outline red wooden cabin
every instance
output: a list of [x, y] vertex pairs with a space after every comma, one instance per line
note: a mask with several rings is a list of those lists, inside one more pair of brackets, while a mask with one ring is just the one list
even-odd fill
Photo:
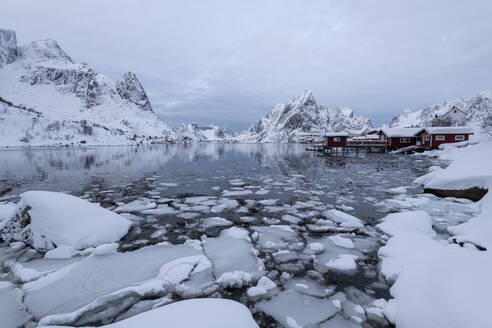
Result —
[[327, 147], [345, 147], [347, 144], [347, 140], [348, 134], [346, 133], [333, 133], [325, 135], [324, 140], [324, 146]]
[[421, 130], [420, 128], [388, 128], [379, 130], [378, 134], [381, 141], [387, 141], [389, 149], [395, 149], [412, 146], [417, 144], [417, 138], [415, 134]]
[[468, 141], [471, 134], [473, 134], [473, 130], [468, 127], [426, 127], [421, 129], [415, 134], [421, 141], [421, 146], [428, 148], [436, 148], [440, 145], [446, 143], [453, 143], [457, 142]]

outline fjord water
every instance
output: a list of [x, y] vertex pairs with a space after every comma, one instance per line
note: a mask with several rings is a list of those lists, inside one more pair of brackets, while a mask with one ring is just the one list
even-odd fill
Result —
[[[129, 234], [120, 241], [119, 251], [128, 252], [165, 241], [175, 244], [181, 244], [189, 239], [215, 238], [232, 225], [246, 228], [252, 237], [256, 231], [261, 236], [253, 240], [258, 256], [265, 265], [265, 271], [283, 292], [276, 296], [276, 305], [287, 301], [292, 297], [322, 299], [338, 291], [344, 292], [349, 300], [363, 303], [366, 299], [389, 298], [388, 287], [378, 276], [376, 251], [382, 243], [372, 226], [388, 212], [378, 207], [378, 203], [390, 197], [389, 189], [406, 186], [409, 194], [421, 192], [411, 181], [425, 173], [431, 164], [429, 159], [403, 155], [381, 154], [360, 154], [348, 156], [325, 156], [305, 150], [306, 144], [227, 144], [197, 143], [193, 144], [163, 144], [131, 147], [7, 149], [0, 151], [0, 200], [16, 201], [20, 193], [29, 190], [44, 190], [65, 192], [99, 203], [104, 207], [132, 214], [134, 225]], [[313, 229], [314, 223], [328, 209], [339, 209], [364, 221], [365, 228], [345, 232], [356, 246], [346, 251], [325, 239], [333, 235], [334, 231]], [[255, 318], [261, 326], [274, 326], [283, 311], [266, 302], [256, 304], [258, 299], [247, 297], [245, 287], [218, 289], [213, 296], [237, 299], [247, 305], [255, 314]], [[324, 268], [322, 264], [342, 253], [348, 253], [360, 259], [356, 272], [335, 271]], [[310, 253], [306, 245], [321, 245], [325, 254]], [[269, 249], [269, 242], [285, 242], [284, 251]], [[162, 204], [155, 210], [147, 210], [141, 205], [147, 201]], [[267, 230], [275, 225], [290, 226], [280, 234]], [[121, 206], [137, 200], [136, 207], [123, 210]], [[215, 249], [219, 257], [221, 243]], [[307, 290], [299, 292], [300, 285]], [[238, 260], [230, 258], [230, 264]], [[216, 255], [208, 251], [211, 258]]]

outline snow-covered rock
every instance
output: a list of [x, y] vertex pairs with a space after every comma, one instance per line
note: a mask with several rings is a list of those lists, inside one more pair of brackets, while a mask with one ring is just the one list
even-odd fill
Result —
[[39, 250], [50, 250], [62, 245], [77, 249], [81, 249], [117, 241], [127, 233], [131, 224], [126, 218], [87, 201], [67, 194], [43, 191], [30, 191], [21, 194], [21, 198], [13, 215], [3, 223], [0, 232], [0, 239], [9, 242], [22, 241]]
[[[445, 103], [427, 107], [423, 109], [413, 111], [409, 109], [405, 110], [400, 114], [392, 119], [389, 127], [420, 127], [432, 125], [436, 118], [443, 117], [445, 122], [434, 122], [439, 125], [465, 125], [473, 127], [475, 133], [480, 133], [484, 132], [490, 134], [492, 133], [492, 92], [483, 92], [468, 98], [464, 98], [443, 102]], [[464, 113], [464, 117], [460, 112]], [[454, 110], [457, 112], [455, 115]]]
[[172, 140], [178, 140], [176, 132], [163, 122], [153, 113], [151, 105], [141, 84], [133, 73], [126, 73], [122, 79], [116, 83], [104, 75], [95, 71], [86, 64], [76, 63], [67, 55], [56, 41], [48, 39], [33, 42], [17, 48], [15, 32], [6, 30], [0, 30], [0, 126], [0, 146], [52, 145], [67, 144], [134, 144], [140, 141], [144, 142]]
[[317, 104], [312, 93], [306, 90], [289, 102], [277, 104], [270, 113], [264, 117], [256, 124], [238, 136], [238, 140], [242, 141], [257, 142], [291, 142], [302, 141], [306, 139], [311, 139], [315, 136], [320, 139], [325, 133], [341, 131], [359, 133], [371, 127], [371, 121], [364, 117], [355, 115], [351, 109], [345, 108], [338, 108], [334, 109], [325, 107]]
[[9, 64], [13, 62], [17, 56], [17, 44], [16, 35], [14, 31], [10, 30], [4, 30], [0, 29], [0, 69], [4, 64]]
[[152, 107], [145, 91], [139, 80], [133, 72], [127, 72], [122, 78], [121, 80], [117, 81], [116, 85], [116, 89], [121, 98], [126, 99], [138, 106], [144, 110], [152, 111]]

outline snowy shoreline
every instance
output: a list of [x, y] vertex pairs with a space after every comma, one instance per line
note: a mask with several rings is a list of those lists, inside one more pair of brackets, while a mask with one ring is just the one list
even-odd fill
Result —
[[[426, 188], [432, 187], [438, 190], [465, 190], [476, 187], [488, 190], [484, 197], [475, 204], [451, 198], [439, 198], [438, 203], [449, 202], [450, 206], [469, 206], [472, 216], [459, 218], [455, 221], [446, 219], [436, 220], [435, 216], [423, 211], [416, 211], [412, 209], [387, 215], [377, 227], [389, 236], [387, 243], [378, 252], [381, 262], [381, 272], [388, 279], [395, 282], [390, 290], [392, 297], [385, 310], [386, 316], [398, 327], [484, 327], [490, 324], [488, 316], [484, 315], [488, 310], [488, 299], [492, 289], [490, 278], [492, 274], [492, 258], [490, 251], [492, 244], [492, 195], [489, 191], [492, 187], [492, 141], [483, 142], [460, 149], [454, 148], [439, 150], [437, 156], [449, 161], [449, 165], [444, 169], [432, 167], [431, 172], [414, 180]], [[450, 235], [447, 239], [442, 236], [445, 231]], [[449, 217], [453, 212], [447, 212]]]

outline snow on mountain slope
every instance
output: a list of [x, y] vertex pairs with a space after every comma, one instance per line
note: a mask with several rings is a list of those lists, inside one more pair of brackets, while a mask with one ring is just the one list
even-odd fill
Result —
[[[0, 30], [0, 97], [3, 101], [1, 106], [0, 133], [3, 137], [0, 141], [0, 146], [45, 145], [79, 143], [84, 140], [86, 144], [130, 144], [142, 141], [163, 141], [167, 139], [174, 140], [178, 139], [176, 132], [158, 118], [154, 113], [144, 90], [134, 73], [126, 73], [121, 80], [116, 83], [104, 75], [96, 72], [86, 64], [75, 63], [54, 40], [44, 40], [17, 47], [15, 33], [7, 30]], [[80, 125], [92, 128], [94, 133], [79, 134]], [[27, 113], [20, 108], [27, 108], [38, 112], [34, 117], [32, 112]], [[8, 123], [17, 122], [18, 129], [13, 129]]]
[[232, 134], [226, 130], [214, 125], [210, 125], [203, 127], [200, 126], [196, 123], [192, 123], [188, 124], [182, 124], [177, 130], [178, 135], [182, 141], [191, 141], [208, 142], [206, 141], [214, 142], [229, 141], [233, 139]]
[[370, 120], [361, 116], [356, 116], [351, 109], [345, 108], [338, 108], [334, 109], [325, 107], [317, 104], [312, 93], [306, 90], [289, 102], [277, 104], [270, 113], [260, 119], [259, 123], [250, 127], [249, 129], [238, 136], [238, 141], [261, 142], [294, 142], [301, 141], [312, 136], [321, 136], [325, 133], [343, 131], [355, 133], [359, 133], [371, 127]]
[[432, 106], [419, 110], [413, 111], [408, 109], [404, 111], [399, 115], [393, 118], [389, 127], [419, 127], [429, 125], [436, 118], [445, 114], [455, 107], [465, 113], [466, 116], [464, 122], [452, 122], [453, 125], [463, 125], [471, 126], [477, 134], [487, 133], [492, 134], [492, 92], [483, 92], [469, 98], [463, 98], [445, 102], [442, 104]]

